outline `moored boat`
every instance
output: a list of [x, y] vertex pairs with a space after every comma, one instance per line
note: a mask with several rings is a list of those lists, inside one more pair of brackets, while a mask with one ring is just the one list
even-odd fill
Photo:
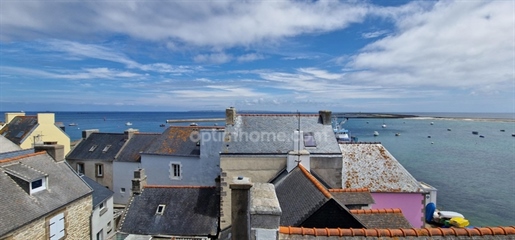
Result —
[[478, 131], [472, 131], [472, 134], [477, 135], [478, 133]]
[[130, 122], [126, 122], [125, 126], [126, 125], [127, 126], [131, 126], [134, 125]]
[[375, 136], [379, 136], [379, 133], [376, 131], [374, 131], [373, 135]]

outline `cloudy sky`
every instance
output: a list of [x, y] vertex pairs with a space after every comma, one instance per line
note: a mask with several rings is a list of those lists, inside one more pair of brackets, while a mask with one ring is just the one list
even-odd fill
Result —
[[326, 109], [334, 111], [391, 112], [515, 112], [515, 0], [479, 1], [470, 0], [454, 1], [303, 1], [206, 1], [79, 1], [32, 1], [0, 0], [0, 111], [20, 110], [31, 111], [153, 111], [221, 110], [231, 106], [246, 110], [311, 111]]

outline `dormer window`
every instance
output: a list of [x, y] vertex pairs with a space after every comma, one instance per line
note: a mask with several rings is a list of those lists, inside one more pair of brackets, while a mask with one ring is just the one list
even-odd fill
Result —
[[46, 177], [44, 178], [42, 178], [32, 181], [30, 187], [30, 194], [32, 194], [46, 189]]
[[166, 205], [162, 204], [161, 204], [157, 207], [156, 214], [163, 215], [164, 211]]

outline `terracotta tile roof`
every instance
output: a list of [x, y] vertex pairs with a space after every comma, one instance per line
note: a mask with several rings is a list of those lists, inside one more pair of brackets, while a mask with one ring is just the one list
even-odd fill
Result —
[[328, 189], [329, 192], [370, 192], [368, 188], [347, 188], [345, 189]]
[[401, 209], [395, 208], [397, 209], [360, 209], [350, 210], [351, 213], [364, 224], [367, 228], [378, 229], [389, 229], [408, 228], [412, 228], [412, 226], [402, 213]]
[[388, 237], [392, 238], [407, 237], [411, 238], [416, 237], [434, 237], [438, 236], [445, 237], [457, 237], [461, 236], [464, 237], [483, 236], [489, 238], [493, 236], [503, 236], [504, 239], [508, 234], [511, 238], [515, 237], [515, 226], [500, 227], [450, 228], [424, 228], [418, 229], [414, 228], [406, 229], [359, 229], [323, 228], [313, 228], [291, 227], [280, 226], [279, 231], [281, 234], [294, 235], [300, 235], [345, 237]]
[[350, 210], [352, 214], [370, 214], [387, 213], [402, 213], [401, 209], [397, 208], [391, 208], [389, 209], [358, 209]]
[[315, 186], [323, 195], [328, 198], [332, 198], [332, 196], [328, 190], [311, 174], [301, 165], [303, 164], [299, 164], [298, 166], [301, 171]]
[[143, 187], [146, 188], [215, 188], [212, 186], [190, 186], [184, 185], [186, 186], [169, 185], [147, 185]]

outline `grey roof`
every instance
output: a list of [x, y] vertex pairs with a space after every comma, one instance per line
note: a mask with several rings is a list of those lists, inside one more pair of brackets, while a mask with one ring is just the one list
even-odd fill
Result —
[[36, 127], [38, 125], [38, 121], [37, 116], [16, 116], [6, 125], [0, 130], [0, 135], [4, 136], [8, 139], [16, 144], [20, 144], [24, 141], [25, 137], [29, 135]]
[[10, 140], [1, 135], [0, 136], [0, 153], [15, 151], [19, 150], [22, 148], [20, 147]]
[[306, 176], [302, 172], [299, 167], [296, 167], [282, 179], [280, 179], [276, 182], [273, 182], [282, 212], [280, 223], [281, 226], [298, 226], [329, 200]]
[[[217, 234], [218, 225], [219, 197], [215, 187], [155, 186], [146, 186], [140, 195], [134, 196], [131, 200], [124, 215], [119, 228], [121, 232], [126, 233], [142, 235], [158, 235], [181, 236], [213, 236]], [[165, 205], [163, 214], [156, 214], [156, 210], [161, 203]]]
[[355, 144], [339, 144], [343, 155], [343, 159], [342, 180], [343, 188], [367, 188], [372, 192], [422, 192], [424, 191], [420, 183], [380, 144], [359, 143]]
[[[69, 160], [79, 160], [83, 161], [88, 160], [92, 160], [113, 161], [120, 150], [126, 142], [126, 138], [125, 134], [121, 133], [102, 133], [94, 132], [96, 133], [91, 133], [91, 135], [82, 141], [65, 157]], [[110, 147], [105, 151], [106, 149], [110, 144]]]
[[113, 196], [114, 192], [90, 178], [84, 175], [79, 176], [90, 186], [93, 191], [92, 193], [93, 197], [93, 208], [97, 207], [98, 205]]
[[[316, 147], [305, 147], [312, 154], [341, 154], [339, 147], [333, 132], [332, 126], [319, 123], [319, 115], [303, 114], [299, 115], [295, 114], [241, 114], [236, 116], [235, 125], [226, 125], [226, 143], [222, 150], [222, 154], [286, 154], [294, 148], [294, 133], [299, 127], [300, 121], [300, 130], [304, 133], [312, 132], [316, 143]], [[301, 136], [301, 148], [304, 142]]]
[[[65, 161], [56, 162], [45, 152], [39, 152], [15, 157], [8, 159], [3, 159], [0, 163], [0, 203], [0, 210], [2, 218], [0, 222], [0, 237], [16, 229], [50, 213], [79, 199], [90, 194], [92, 190], [75, 173]], [[27, 191], [30, 183], [25, 179], [32, 179], [38, 176], [47, 176], [47, 190], [43, 190], [30, 195]], [[20, 178], [18, 174], [24, 177]]]
[[200, 147], [198, 143], [199, 135], [199, 129], [220, 129], [220, 127], [212, 127], [190, 126], [171, 126], [164, 131], [143, 153], [148, 154], [166, 155], [181, 156], [187, 156], [196, 157], [200, 156]]
[[338, 200], [341, 204], [348, 205], [367, 205], [375, 203], [375, 202], [369, 190], [361, 189], [329, 189], [330, 192], [334, 198]]
[[144, 151], [160, 134], [158, 133], [134, 133], [121, 150], [116, 158], [116, 161], [125, 162], [139, 162], [141, 158], [140, 153]]
[[32, 147], [31, 149], [27, 149], [14, 151], [8, 152], [0, 153], [0, 160], [10, 158], [26, 155], [32, 153], [34, 153], [34, 149]]
[[367, 228], [386, 229], [412, 228], [411, 224], [408, 221], [402, 213], [400, 209], [368, 209], [366, 210], [350, 210], [352, 214], [364, 224]]

